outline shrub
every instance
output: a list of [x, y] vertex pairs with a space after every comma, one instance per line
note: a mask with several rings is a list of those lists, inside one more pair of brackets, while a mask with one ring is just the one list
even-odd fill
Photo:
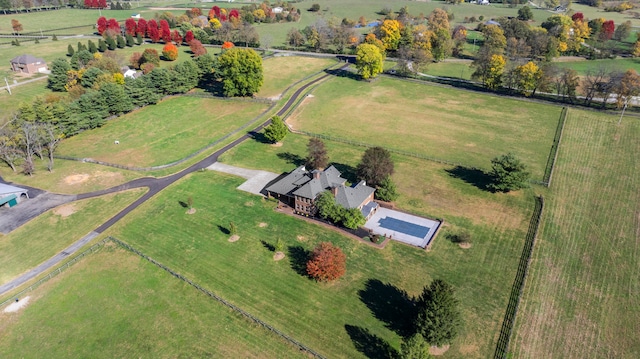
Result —
[[265, 128], [264, 133], [265, 137], [268, 141], [272, 143], [276, 143], [282, 140], [287, 135], [288, 131], [286, 126], [280, 117], [276, 115], [272, 119], [270, 125]]
[[488, 186], [495, 191], [507, 192], [527, 187], [530, 174], [526, 170], [526, 165], [509, 152], [508, 154], [497, 157], [491, 160], [492, 170], [491, 175], [494, 181]]
[[307, 263], [307, 273], [314, 279], [321, 282], [334, 280], [339, 278], [345, 274], [346, 270], [346, 257], [340, 248], [336, 247], [328, 242], [322, 242], [316, 247], [312, 253], [311, 258]]
[[318, 12], [320, 9], [320, 5], [317, 3], [313, 3], [315, 4], [312, 4], [309, 10], [309, 11], [314, 12]]
[[163, 47], [162, 52], [162, 54], [167, 60], [172, 61], [176, 60], [178, 57], [178, 50], [176, 46], [172, 43], [168, 43]]

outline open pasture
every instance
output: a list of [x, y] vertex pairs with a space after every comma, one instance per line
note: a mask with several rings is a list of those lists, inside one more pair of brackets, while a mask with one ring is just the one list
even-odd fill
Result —
[[107, 195], [92, 199], [69, 203], [55, 208], [41, 215], [5, 236], [0, 237], [0, 284], [4, 284], [17, 276], [50, 258], [87, 234], [131, 203], [145, 192], [141, 188], [130, 191]]
[[[267, 108], [266, 104], [250, 102], [179, 96], [164, 100], [157, 104], [140, 109], [110, 121], [101, 128], [84, 132], [78, 135], [65, 140], [61, 144], [57, 154], [82, 158], [91, 158], [102, 161], [124, 165], [142, 167], [166, 164], [181, 159], [213, 142], [255, 118]], [[119, 140], [119, 144], [115, 144], [115, 140]]]
[[297, 82], [332, 65], [336, 64], [336, 61], [332, 59], [296, 56], [279, 56], [268, 58], [263, 60], [264, 79], [264, 83], [257, 95], [259, 97], [279, 97], [288, 87]]
[[542, 178], [560, 113], [561, 107], [448, 88], [383, 77], [371, 83], [343, 77], [336, 77], [324, 83], [313, 91], [313, 97], [307, 97], [302, 104], [287, 121], [294, 129], [312, 132], [424, 155], [479, 168], [489, 168], [491, 158], [511, 151], [521, 158], [530, 169], [534, 179]]
[[[442, 234], [437, 238], [431, 252], [391, 242], [381, 251], [327, 229], [274, 211], [274, 203], [234, 189], [244, 180], [207, 172], [193, 174], [159, 194], [108, 232], [258, 317], [328, 357], [360, 357], [359, 351], [371, 356], [371, 342], [384, 350], [399, 349], [400, 336], [409, 319], [406, 315], [411, 306], [409, 298], [416, 295], [432, 278], [443, 278], [456, 286], [466, 324], [446, 357], [480, 358], [492, 354], [524, 237], [522, 226], [509, 227], [498, 221], [489, 224], [458, 221], [472, 230], [474, 241], [473, 249], [463, 250]], [[301, 275], [308, 252], [320, 241], [330, 241], [341, 247], [347, 256], [347, 275], [336, 282], [327, 284], [316, 283]], [[269, 247], [278, 239], [283, 240], [288, 248], [286, 259], [275, 263]], [[236, 223], [240, 240], [234, 243], [227, 242], [229, 221]], [[188, 197], [192, 197], [196, 213], [190, 216], [181, 205]], [[526, 210], [511, 206], [511, 211], [521, 213]], [[522, 200], [524, 208], [528, 201]]]
[[617, 116], [571, 110], [568, 115], [550, 194], [546, 201], [542, 230], [537, 242], [516, 324], [516, 330], [511, 348], [514, 358], [636, 358], [640, 356], [640, 341], [638, 337], [640, 318], [640, 256], [640, 178], [639, 143], [640, 125], [636, 117], [623, 119], [622, 125], [616, 126]]
[[267, 330], [250, 322], [207, 296], [136, 255], [107, 243], [105, 248], [84, 258], [69, 269], [29, 294], [30, 298], [28, 305], [16, 313], [0, 313], [0, 356], [5, 358], [26, 357], [89, 357], [93, 358], [146, 357], [160, 358], [173, 357], [268, 358], [306, 358], [304, 354]]

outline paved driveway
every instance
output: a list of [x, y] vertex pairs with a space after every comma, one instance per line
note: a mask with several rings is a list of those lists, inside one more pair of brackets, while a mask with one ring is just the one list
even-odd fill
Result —
[[412, 245], [424, 248], [428, 245], [440, 225], [440, 222], [425, 218], [385, 208], [379, 207], [366, 223], [364, 227], [372, 231], [376, 234], [390, 236], [392, 239]]
[[278, 174], [266, 171], [258, 170], [254, 170], [228, 165], [217, 162], [207, 167], [208, 169], [220, 172], [236, 175], [248, 180], [239, 186], [238, 189], [258, 195], [263, 195], [262, 190], [271, 182], [279, 176]]

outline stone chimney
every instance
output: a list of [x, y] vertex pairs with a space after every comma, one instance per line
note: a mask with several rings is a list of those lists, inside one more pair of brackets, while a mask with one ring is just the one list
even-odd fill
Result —
[[319, 179], [320, 177], [321, 171], [317, 170], [316, 170], [312, 172], [313, 178], [314, 179]]
[[331, 189], [331, 193], [332, 193], [334, 197], [336, 197], [338, 192], [338, 187], [336, 186], [337, 187], [332, 187]]

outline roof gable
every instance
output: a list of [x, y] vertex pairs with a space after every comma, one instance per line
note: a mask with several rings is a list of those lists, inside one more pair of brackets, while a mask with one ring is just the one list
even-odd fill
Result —
[[13, 63], [22, 64], [43, 63], [42, 64], [46, 63], [44, 59], [40, 58], [36, 58], [35, 56], [24, 54], [14, 58], [9, 62]]
[[19, 193], [20, 192], [26, 193], [29, 190], [13, 186], [6, 184], [0, 183], [0, 196], [7, 194]]

